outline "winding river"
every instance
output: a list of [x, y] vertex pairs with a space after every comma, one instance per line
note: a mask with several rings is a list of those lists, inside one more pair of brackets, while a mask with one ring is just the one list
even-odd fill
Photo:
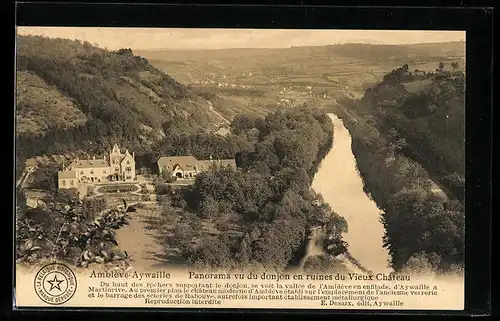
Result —
[[[376, 204], [363, 190], [363, 182], [358, 172], [356, 160], [351, 148], [351, 136], [341, 120], [334, 114], [328, 114], [334, 125], [334, 139], [332, 148], [321, 163], [312, 183], [312, 188], [322, 195], [324, 199], [336, 213], [345, 218], [348, 224], [348, 232], [342, 237], [349, 245], [349, 254], [365, 269], [376, 273], [393, 271], [389, 266], [389, 253], [383, 246], [384, 227], [380, 221], [381, 211]], [[309, 244], [308, 255], [318, 255], [318, 248], [314, 249], [313, 241]]]

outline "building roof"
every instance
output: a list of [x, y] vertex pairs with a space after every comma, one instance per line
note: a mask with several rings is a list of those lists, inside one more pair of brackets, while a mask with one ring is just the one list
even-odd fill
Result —
[[92, 159], [88, 160], [74, 160], [72, 164], [70, 165], [74, 168], [93, 168], [104, 167], [108, 167], [110, 166], [106, 159]]
[[111, 153], [121, 154], [121, 151], [118, 145], [118, 144], [115, 143], [112, 149]]
[[197, 170], [205, 170], [210, 168], [214, 163], [218, 168], [222, 167], [229, 166], [236, 170], [236, 164], [235, 159], [209, 160], [198, 160], [193, 156], [174, 156], [170, 157], [161, 157], [158, 161], [158, 166], [162, 168], [165, 167], [173, 171], [174, 166], [178, 165], [184, 170], [194, 169], [195, 166], [197, 166]]
[[192, 167], [196, 166], [198, 161], [197, 160], [194, 156], [172, 156], [170, 157], [160, 157], [157, 162], [158, 166], [161, 168], [166, 167], [170, 169], [172, 171], [175, 165], [179, 165], [182, 169], [189, 169]]
[[236, 169], [236, 163], [235, 159], [223, 159], [219, 160], [204, 160], [198, 161], [198, 165], [202, 167], [202, 169], [206, 169], [215, 164], [218, 168], [230, 166], [231, 168]]
[[129, 153], [128, 148], [125, 152], [125, 154], [122, 154], [121, 160], [121, 164], [124, 164], [126, 160], [133, 160], [131, 161], [135, 162], [134, 157]]
[[58, 171], [58, 179], [76, 179], [76, 172], [74, 171]]

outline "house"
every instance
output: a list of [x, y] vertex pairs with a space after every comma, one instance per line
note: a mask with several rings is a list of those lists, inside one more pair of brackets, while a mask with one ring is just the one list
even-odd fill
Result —
[[170, 172], [175, 177], [182, 179], [192, 179], [198, 174], [211, 169], [214, 165], [217, 168], [229, 167], [236, 170], [236, 163], [235, 159], [230, 159], [214, 160], [211, 158], [208, 160], [198, 160], [193, 156], [172, 156], [170, 157], [160, 157], [158, 161], [157, 161], [159, 173]]
[[78, 186], [78, 179], [75, 170], [71, 170], [67, 171], [58, 171], [58, 187], [61, 188], [77, 188]]
[[135, 180], [136, 176], [135, 169], [135, 153], [130, 154], [127, 149], [123, 154], [116, 143], [110, 153], [110, 165], [112, 173], [109, 173], [112, 175], [108, 178], [111, 180], [116, 180], [131, 181]]
[[131, 153], [126, 149], [123, 153], [116, 143], [113, 148], [109, 153], [109, 159], [105, 156], [98, 158], [94, 156], [90, 159], [75, 159], [68, 167], [63, 167], [62, 171], [58, 171], [58, 188], [77, 188], [80, 183], [96, 183], [110, 181], [123, 181], [128, 182], [136, 180], [135, 163], [135, 153]]
[[38, 191], [30, 190], [25, 190], [26, 206], [27, 206], [31, 208], [36, 208], [45, 204], [43, 200], [47, 196], [46, 193]]

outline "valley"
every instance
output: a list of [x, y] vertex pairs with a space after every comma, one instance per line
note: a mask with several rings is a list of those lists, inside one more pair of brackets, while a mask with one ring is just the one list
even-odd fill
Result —
[[[36, 222], [52, 215], [64, 222], [68, 206], [84, 213], [83, 224], [92, 224], [92, 216], [113, 205], [100, 202], [119, 188], [98, 188], [86, 204], [79, 202], [56, 185], [54, 178], [61, 166], [75, 158], [104, 153], [116, 142], [137, 154], [136, 171], [143, 173], [154, 190], [140, 196], [140, 184], [126, 192], [150, 205], [134, 208], [137, 214], [115, 233], [112, 240], [135, 257], [136, 264], [152, 266], [165, 259], [161, 253], [173, 250], [175, 259], [199, 269], [245, 267], [280, 270], [297, 267], [310, 271], [402, 270], [429, 266], [436, 271], [447, 271], [463, 264], [463, 144], [461, 140], [464, 105], [465, 54], [463, 42], [393, 46], [354, 44], [276, 49], [164, 50], [151, 51], [126, 49], [108, 51], [81, 41], [27, 36], [20, 38], [18, 51], [16, 128], [19, 189], [46, 190], [48, 207], [22, 208], [23, 217]], [[188, 156], [206, 160], [233, 159], [238, 169], [222, 168], [204, 171], [184, 184], [171, 185], [172, 173], [162, 176], [157, 163], [161, 156]], [[35, 160], [39, 167], [28, 176], [24, 168], [25, 159]], [[369, 228], [370, 234], [369, 246], [365, 245]], [[75, 251], [80, 250], [78, 242], [74, 242]]]
[[386, 73], [406, 63], [416, 70], [430, 72], [435, 71], [439, 60], [448, 65], [456, 61], [464, 71], [465, 55], [463, 42], [452, 42], [443, 44], [432, 44], [392, 46], [357, 44], [311, 47], [295, 47], [283, 49], [246, 49], [146, 51], [136, 51], [140, 55], [146, 57], [150, 63], [182, 83], [213, 97], [215, 107], [230, 118], [240, 111], [261, 115], [280, 106], [309, 104], [319, 107], [335, 104], [345, 99], [360, 98], [366, 89], [381, 81]]

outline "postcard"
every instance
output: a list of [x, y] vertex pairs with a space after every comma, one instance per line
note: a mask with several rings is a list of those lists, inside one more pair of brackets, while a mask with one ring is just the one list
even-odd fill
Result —
[[51, 307], [230, 308], [401, 310], [464, 310], [465, 182], [465, 31], [125, 28], [103, 27], [17, 27], [16, 46], [16, 148], [15, 307]]

